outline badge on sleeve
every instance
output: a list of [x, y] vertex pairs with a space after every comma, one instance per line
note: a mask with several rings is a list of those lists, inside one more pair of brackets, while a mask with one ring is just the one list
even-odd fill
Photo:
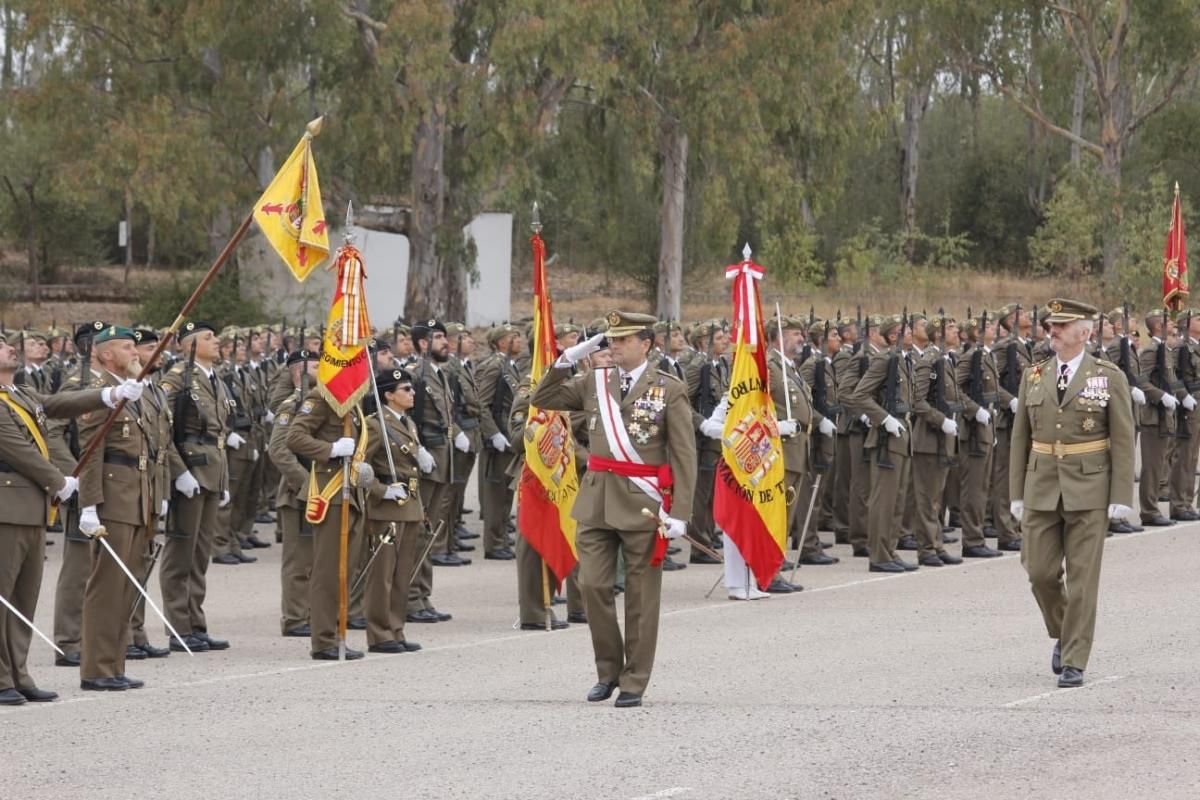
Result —
[[307, 414], [311, 413], [315, 406], [314, 400], [305, 400], [300, 407], [299, 412], [303, 414]]

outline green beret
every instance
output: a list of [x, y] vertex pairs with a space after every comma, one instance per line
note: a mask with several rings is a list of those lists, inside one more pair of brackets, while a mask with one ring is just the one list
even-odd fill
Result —
[[133, 329], [127, 327], [115, 325], [110, 325], [94, 335], [93, 340], [95, 344], [101, 344], [105, 342], [126, 339], [137, 342]]

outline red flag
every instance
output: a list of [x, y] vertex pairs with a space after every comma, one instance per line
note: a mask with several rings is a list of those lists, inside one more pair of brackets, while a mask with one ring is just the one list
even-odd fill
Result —
[[366, 343], [371, 334], [364, 298], [363, 284], [365, 273], [361, 256], [355, 248], [347, 244], [338, 251], [336, 264], [337, 278], [334, 297], [327, 320], [318, 369], [318, 391], [339, 416], [345, 416], [370, 389], [370, 371], [372, 367]]
[[1177, 313], [1183, 309], [1189, 295], [1187, 272], [1186, 240], [1182, 215], [1179, 186], [1176, 182], [1171, 225], [1165, 250], [1163, 268], [1163, 306], [1173, 313]]

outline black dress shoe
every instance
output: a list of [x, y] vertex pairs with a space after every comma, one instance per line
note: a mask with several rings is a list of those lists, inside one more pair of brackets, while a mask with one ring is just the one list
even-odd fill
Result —
[[618, 708], [640, 707], [642, 704], [642, 695], [623, 691], [619, 693], [614, 705]]
[[400, 643], [404, 648], [406, 652], [416, 652], [421, 650], [422, 646], [418, 643], [401, 639]]
[[567, 616], [568, 622], [580, 624], [587, 624], [587, 617], [585, 612], [569, 612]]
[[16, 706], [25, 704], [27, 701], [23, 695], [15, 689], [11, 688], [0, 690], [0, 705]]
[[258, 560], [257, 557], [249, 555], [243, 552], [238, 552], [232, 556], [240, 563], [254, 563]]
[[210, 650], [208, 643], [192, 634], [184, 635], [182, 643], [173, 636], [169, 636], [168, 646], [171, 651], [180, 652], [185, 652], [184, 643], [193, 652], [206, 652]]
[[821, 541], [820, 546], [822, 550], [829, 549], [833, 547], [832, 543]]
[[997, 549], [1001, 551], [1007, 551], [1020, 552], [1022, 545], [1022, 540], [1018, 539], [998, 544]]
[[461, 541], [456, 541], [453, 547], [455, 552], [471, 552], [476, 549], [474, 545], [467, 544]]
[[145, 656], [151, 659], [165, 658], [170, 656], [170, 650], [167, 648], [160, 648], [148, 643], [133, 646], [145, 654]]
[[982, 531], [985, 538], [994, 538], [998, 535], [995, 527], [991, 525], [984, 525]]
[[1130, 532], [1143, 532], [1144, 528], [1139, 525], [1127, 520], [1123, 520], [1123, 522], [1130, 530]]
[[721, 561], [708, 554], [698, 550], [693, 549], [689, 557], [689, 564], [712, 565], [721, 564]]
[[868, 547], [864, 546], [860, 546], [858, 547], [854, 547], [853, 552], [853, 556], [855, 557], [870, 558], [870, 551]]
[[435, 566], [444, 567], [456, 567], [470, 565], [470, 559], [461, 557], [455, 554], [436, 553], [430, 556], [431, 563]]
[[766, 591], [772, 594], [789, 594], [793, 592], [791, 585], [787, 581], [783, 580], [780, 576], [776, 575], [772, 580]]
[[146, 653], [141, 650], [138, 646], [131, 644], [127, 645], [126, 660], [144, 660], [148, 657]]
[[949, 534], [954, 532], [958, 527], [951, 525], [942, 525], [942, 531], [943, 535]]
[[681, 552], [681, 547], [674, 545], [670, 545], [667, 549], [667, 555], [675, 555]]
[[77, 668], [81, 665], [81, 654], [77, 652], [73, 652], [60, 656], [56, 656], [55, 661], [55, 666]]
[[905, 561], [899, 558], [896, 558], [893, 563], [900, 565], [906, 572], [915, 571], [919, 568], [919, 565], [915, 563]]
[[920, 566], [929, 567], [941, 567], [946, 565], [937, 554], [932, 554], [922, 558], [919, 561]]
[[400, 654], [408, 652], [401, 642], [394, 640], [390, 640], [368, 646], [368, 652], [375, 653]]
[[911, 536], [905, 536], [900, 539], [897, 545], [897, 550], [914, 551], [918, 550], [919, 546], [915, 538]]
[[438, 614], [429, 609], [420, 609], [416, 611], [406, 613], [406, 619], [408, 622], [419, 623], [436, 623], [441, 621]]
[[669, 556], [664, 559], [662, 566], [663, 571], [676, 571], [686, 569], [687, 565], [673, 560]]
[[951, 514], [948, 519], [947, 526], [953, 529], [957, 529], [961, 528], [961, 521], [958, 517], [953, 514]]
[[1002, 555], [999, 551], [993, 549], [985, 545], [978, 545], [974, 546], [963, 546], [962, 558], [991, 558], [998, 557]]
[[[520, 630], [545, 630], [545, 624], [544, 623], [521, 623]], [[569, 622], [555, 619], [551, 621], [551, 630], [561, 630], [569, 627]]]
[[471, 540], [481, 538], [479, 533], [470, 532], [468, 529], [468, 532], [458, 535], [457, 539], [466, 540]]
[[821, 566], [839, 563], [840, 559], [834, 556], [830, 556], [823, 553], [818, 553], [817, 555], [801, 557], [800, 562], [803, 565], [817, 565]]
[[1061, 641], [1057, 641], [1052, 652], [1052, 658], [1051, 662], [1052, 672], [1056, 675], [1062, 674], [1063, 668], [1061, 661]]
[[1141, 524], [1145, 526], [1162, 527], [1170, 526], [1174, 524], [1172, 521], [1160, 515], [1148, 518], [1142, 517]]
[[[261, 540], [255, 534], [248, 537], [247, 542], [252, 548], [259, 549], [263, 549], [271, 547], [271, 543]], [[268, 522], [274, 522], [274, 519], [269, 519]]]
[[951, 544], [959, 542], [959, 537], [944, 533], [943, 532], [942, 539], [943, 544]]
[[[255, 524], [267, 524], [275, 522], [276, 518], [270, 513], [264, 512], [255, 516]], [[254, 537], [252, 535], [251, 540], [253, 541]], [[257, 547], [260, 545], [253, 545]]]
[[[311, 653], [311, 658], [315, 660], [338, 661], [338, 647], [332, 647], [319, 651], [315, 651]], [[358, 651], [347, 648], [345, 652], [345, 660], [361, 660], [364, 656], [363, 651]]]
[[347, 629], [352, 630], [366, 630], [367, 624], [365, 618], [360, 617], [358, 618], [351, 618], [347, 620]]
[[218, 556], [214, 556], [212, 559], [212, 563], [222, 565], [237, 565], [242, 563], [236, 556], [230, 553], [225, 553]]
[[486, 552], [484, 556], [485, 560], [514, 560], [516, 556], [514, 552], [506, 547], [502, 547], [491, 551]]
[[16, 690], [27, 702], [49, 702], [57, 699], [59, 695], [56, 692], [40, 689], [36, 687], [20, 688]]
[[623, 583], [615, 583], [613, 587], [614, 595], [619, 595], [625, 593], [625, 587]]
[[937, 553], [938, 557], [943, 563], [945, 565], [957, 565], [963, 563], [962, 559], [959, 557], [943, 551]]
[[552, 605], [557, 606], [564, 605], [568, 602], [564, 596], [555, 594], [552, 598]]
[[449, 613], [443, 612], [431, 607], [429, 610], [436, 618], [438, 622], [444, 622], [452, 620], [453, 616]]
[[137, 689], [145, 687], [145, 682], [139, 679], [131, 678], [125, 675], [118, 675], [117, 679], [124, 681], [129, 689]]
[[1058, 679], [1058, 686], [1061, 688], [1074, 688], [1084, 686], [1083, 670], [1069, 666], [1065, 666], [1062, 673]]
[[785, 558], [781, 563], [779, 567], [780, 571], [790, 571], [796, 567], [795, 563]]
[[212, 638], [206, 631], [194, 631], [193, 636], [207, 644], [209, 650], [217, 651], [229, 649], [230, 645], [229, 641]]
[[587, 695], [587, 702], [598, 702], [606, 700], [610, 697], [618, 685], [616, 681], [609, 683], [603, 682], [599, 682], [590, 689]]
[[311, 637], [311, 628], [309, 624], [305, 623], [297, 627], [285, 631], [282, 635], [285, 637], [306, 638]]
[[1195, 512], [1189, 511], [1184, 511], [1171, 514], [1170, 518], [1175, 521], [1190, 522], [1200, 520], [1200, 517]]
[[80, 685], [82, 690], [91, 691], [124, 691], [131, 687], [122, 679], [113, 677], [115, 678], [81, 679]]
[[472, 533], [460, 522], [455, 525], [453, 532], [457, 538], [468, 538]]
[[1127, 533], [1132, 532], [1124, 522], [1120, 520], [1110, 520], [1108, 528], [1108, 533]]
[[904, 567], [893, 561], [887, 561], [889, 562], [871, 563], [869, 566], [869, 572], [900, 573], [905, 573], [906, 571]]

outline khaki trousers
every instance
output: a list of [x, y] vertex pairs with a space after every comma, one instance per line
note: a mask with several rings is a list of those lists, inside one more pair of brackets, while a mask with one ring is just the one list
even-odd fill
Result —
[[512, 511], [514, 495], [507, 472], [514, 458], [512, 451], [501, 453], [489, 448], [481, 454], [478, 481], [479, 502], [483, 521], [483, 548], [485, 553], [508, 547], [507, 524]]
[[[34, 620], [42, 580], [45, 545], [44, 525], [16, 526], [0, 523], [0, 593], [29, 619]], [[27, 670], [27, 659], [33, 634], [29, 628], [6, 609], [0, 611], [0, 689], [33, 688], [37, 685]]]
[[[63, 540], [62, 566], [56, 582], [53, 637], [56, 645], [65, 653], [70, 654], [80, 652], [82, 637], [82, 611], [84, 591], [91, 566], [91, 553], [89, 541], [75, 539], [68, 535]], [[68, 513], [64, 513], [64, 528], [70, 531], [70, 525], [78, 523], [65, 519]], [[73, 509], [70, 514], [77, 516]]]
[[1190, 438], [1178, 440], [1176, 446], [1176, 458], [1170, 473], [1170, 511], [1171, 515], [1195, 511], [1196, 485], [1195, 474], [1200, 446], [1200, 432], [1196, 426], [1200, 420], [1200, 416], [1189, 413], [1187, 418]]
[[[84, 600], [80, 676], [84, 679], [112, 678], [124, 674], [126, 651], [129, 639], [128, 615], [137, 592], [110, 553], [98, 542], [92, 542], [92, 568], [86, 586]], [[107, 532], [106, 541], [127, 567], [140, 557], [147, 537], [146, 528], [100, 519]]]
[[206, 593], [206, 576], [216, 528], [221, 493], [201, 489], [190, 499], [176, 492], [173, 503], [174, 524], [167, 527], [165, 544], [159, 573], [163, 602], [163, 612], [182, 637], [195, 632], [208, 632], [203, 606]]
[[1176, 440], [1173, 435], [1161, 436], [1157, 426], [1145, 426], [1141, 431], [1140, 441], [1141, 459], [1141, 470], [1138, 495], [1140, 516], [1143, 522], [1153, 517], [1161, 515], [1158, 499], [1160, 495], [1162, 483], [1168, 473], [1168, 464], [1172, 449]]
[[281, 562], [281, 634], [297, 628], [310, 622], [309, 605], [309, 585], [313, 563], [313, 526], [304, 519], [302, 509], [277, 504], [277, 512], [283, 535]]
[[[339, 573], [341, 520], [343, 504], [339, 503], [330, 506], [323, 522], [314, 525], [313, 552], [313, 562], [309, 585], [309, 601], [312, 651], [315, 652], [337, 647], [340, 584]], [[353, 582], [358, 564], [357, 558], [361, 550], [361, 528], [358, 517], [358, 511], [351, 506], [349, 510], [350, 518], [347, 554], [347, 589]]]
[[[133, 561], [127, 564], [144, 587], [149, 591], [148, 582], [152, 565], [152, 549], [154, 545], [154, 540], [147, 531], [146, 537], [138, 548]], [[132, 644], [141, 645], [149, 644], [149, 640], [145, 631], [145, 604], [136, 593], [131, 602], [136, 603], [136, 607], [129, 619], [129, 640]]]
[[[420, 480], [420, 493], [423, 506], [432, 531], [438, 531], [439, 523], [444, 523], [430, 550], [430, 554], [445, 552], [448, 532], [455, 522], [450, 515], [450, 504], [453, 495], [452, 484], [435, 482], [430, 480]], [[433, 608], [431, 600], [433, 577], [433, 567], [428, 555], [422, 562], [416, 578], [411, 584], [408, 607], [413, 610]]]
[[[806, 474], [793, 471], [785, 471], [785, 486], [793, 490], [786, 493], [795, 499], [787, 508], [788, 528], [788, 540], [790, 545], [799, 549], [801, 558], [820, 554], [822, 550], [817, 532], [817, 516], [819, 512], [819, 494], [830, 474], [829, 470], [822, 472], [813, 471]], [[821, 476], [821, 485], [817, 487], [818, 497], [807, 529], [803, 529], [810, 501], [813, 497], [814, 482], [817, 476]]]
[[405, 641], [404, 631], [411, 578], [417, 555], [417, 545], [422, 528], [420, 521], [394, 522], [370, 520], [368, 524], [372, 534], [372, 540], [378, 542], [379, 537], [385, 533], [390, 525], [395, 525], [395, 539], [392, 545], [383, 544], [365, 579], [364, 607], [367, 624], [367, 639], [369, 646], [388, 641]]
[[969, 455], [968, 448], [960, 448], [959, 469], [960, 484], [959, 493], [959, 519], [962, 530], [962, 547], [986, 545], [983, 529], [988, 492], [988, 483], [992, 477], [991, 461], [992, 447], [980, 442], [979, 447], [986, 455], [978, 456]]
[[831, 482], [831, 500], [835, 541], [840, 544], [849, 543], [849, 507], [851, 472], [851, 459], [850, 436], [838, 433], [836, 437], [835, 466]]
[[881, 468], [878, 463], [878, 451], [872, 453], [870, 489], [867, 512], [870, 555], [871, 564], [897, 560], [899, 555], [896, 549], [899, 539], [899, 528], [904, 512], [903, 488], [907, 482], [911, 467], [911, 459], [905, 454], [888, 452], [893, 469]]
[[918, 560], [943, 551], [941, 507], [948, 471], [942, 460], [943, 456], [929, 453], [914, 453], [912, 463], [912, 492], [913, 496], [912, 511], [912, 531], [919, 544]]
[[848, 435], [849, 443], [850, 479], [848, 501], [848, 535], [850, 543], [856, 548], [868, 546], [868, 505], [872, 490], [873, 462], [864, 460], [863, 451], [865, 435], [859, 431]]
[[1061, 640], [1062, 664], [1084, 670], [1087, 666], [1093, 642], [1102, 556], [1108, 525], [1107, 508], [1070, 512], [1064, 511], [1060, 500], [1056, 511], [1025, 510], [1022, 522], [1023, 538], [1021, 561], [1028, 574], [1031, 588], [1040, 608], [1049, 638]]
[[[534, 548], [530, 545], [522, 534], [518, 531], [515, 550], [516, 556], [519, 619], [521, 624], [530, 624], [543, 625], [545, 621], [545, 613], [543, 589], [543, 560]], [[553, 575], [548, 573], [548, 579], [551, 583], [550, 590], [553, 595]]]
[[704, 545], [713, 550], [717, 538], [715, 521], [713, 517], [713, 505], [716, 469], [721, 457], [720, 450], [705, 449], [702, 440], [699, 447], [699, 464], [696, 481], [690, 528], [691, 535]]
[[[661, 598], [662, 569], [649, 566], [656, 535], [654, 531], [638, 531], [628, 532], [596, 528], [580, 528], [576, 541], [580, 564], [580, 585], [592, 640], [598, 682], [618, 682], [623, 691], [642, 694], [648, 684], [656, 650]], [[625, 568], [625, 627], [623, 636], [617, 620], [613, 587], [616, 577], [618, 556], [623, 556]]]
[[1021, 540], [1019, 525], [1010, 513], [1010, 499], [1008, 477], [1011, 446], [1011, 433], [1009, 428], [996, 428], [995, 433], [995, 443], [993, 449], [989, 493], [989, 500], [992, 511], [992, 523], [997, 532], [998, 545]]

